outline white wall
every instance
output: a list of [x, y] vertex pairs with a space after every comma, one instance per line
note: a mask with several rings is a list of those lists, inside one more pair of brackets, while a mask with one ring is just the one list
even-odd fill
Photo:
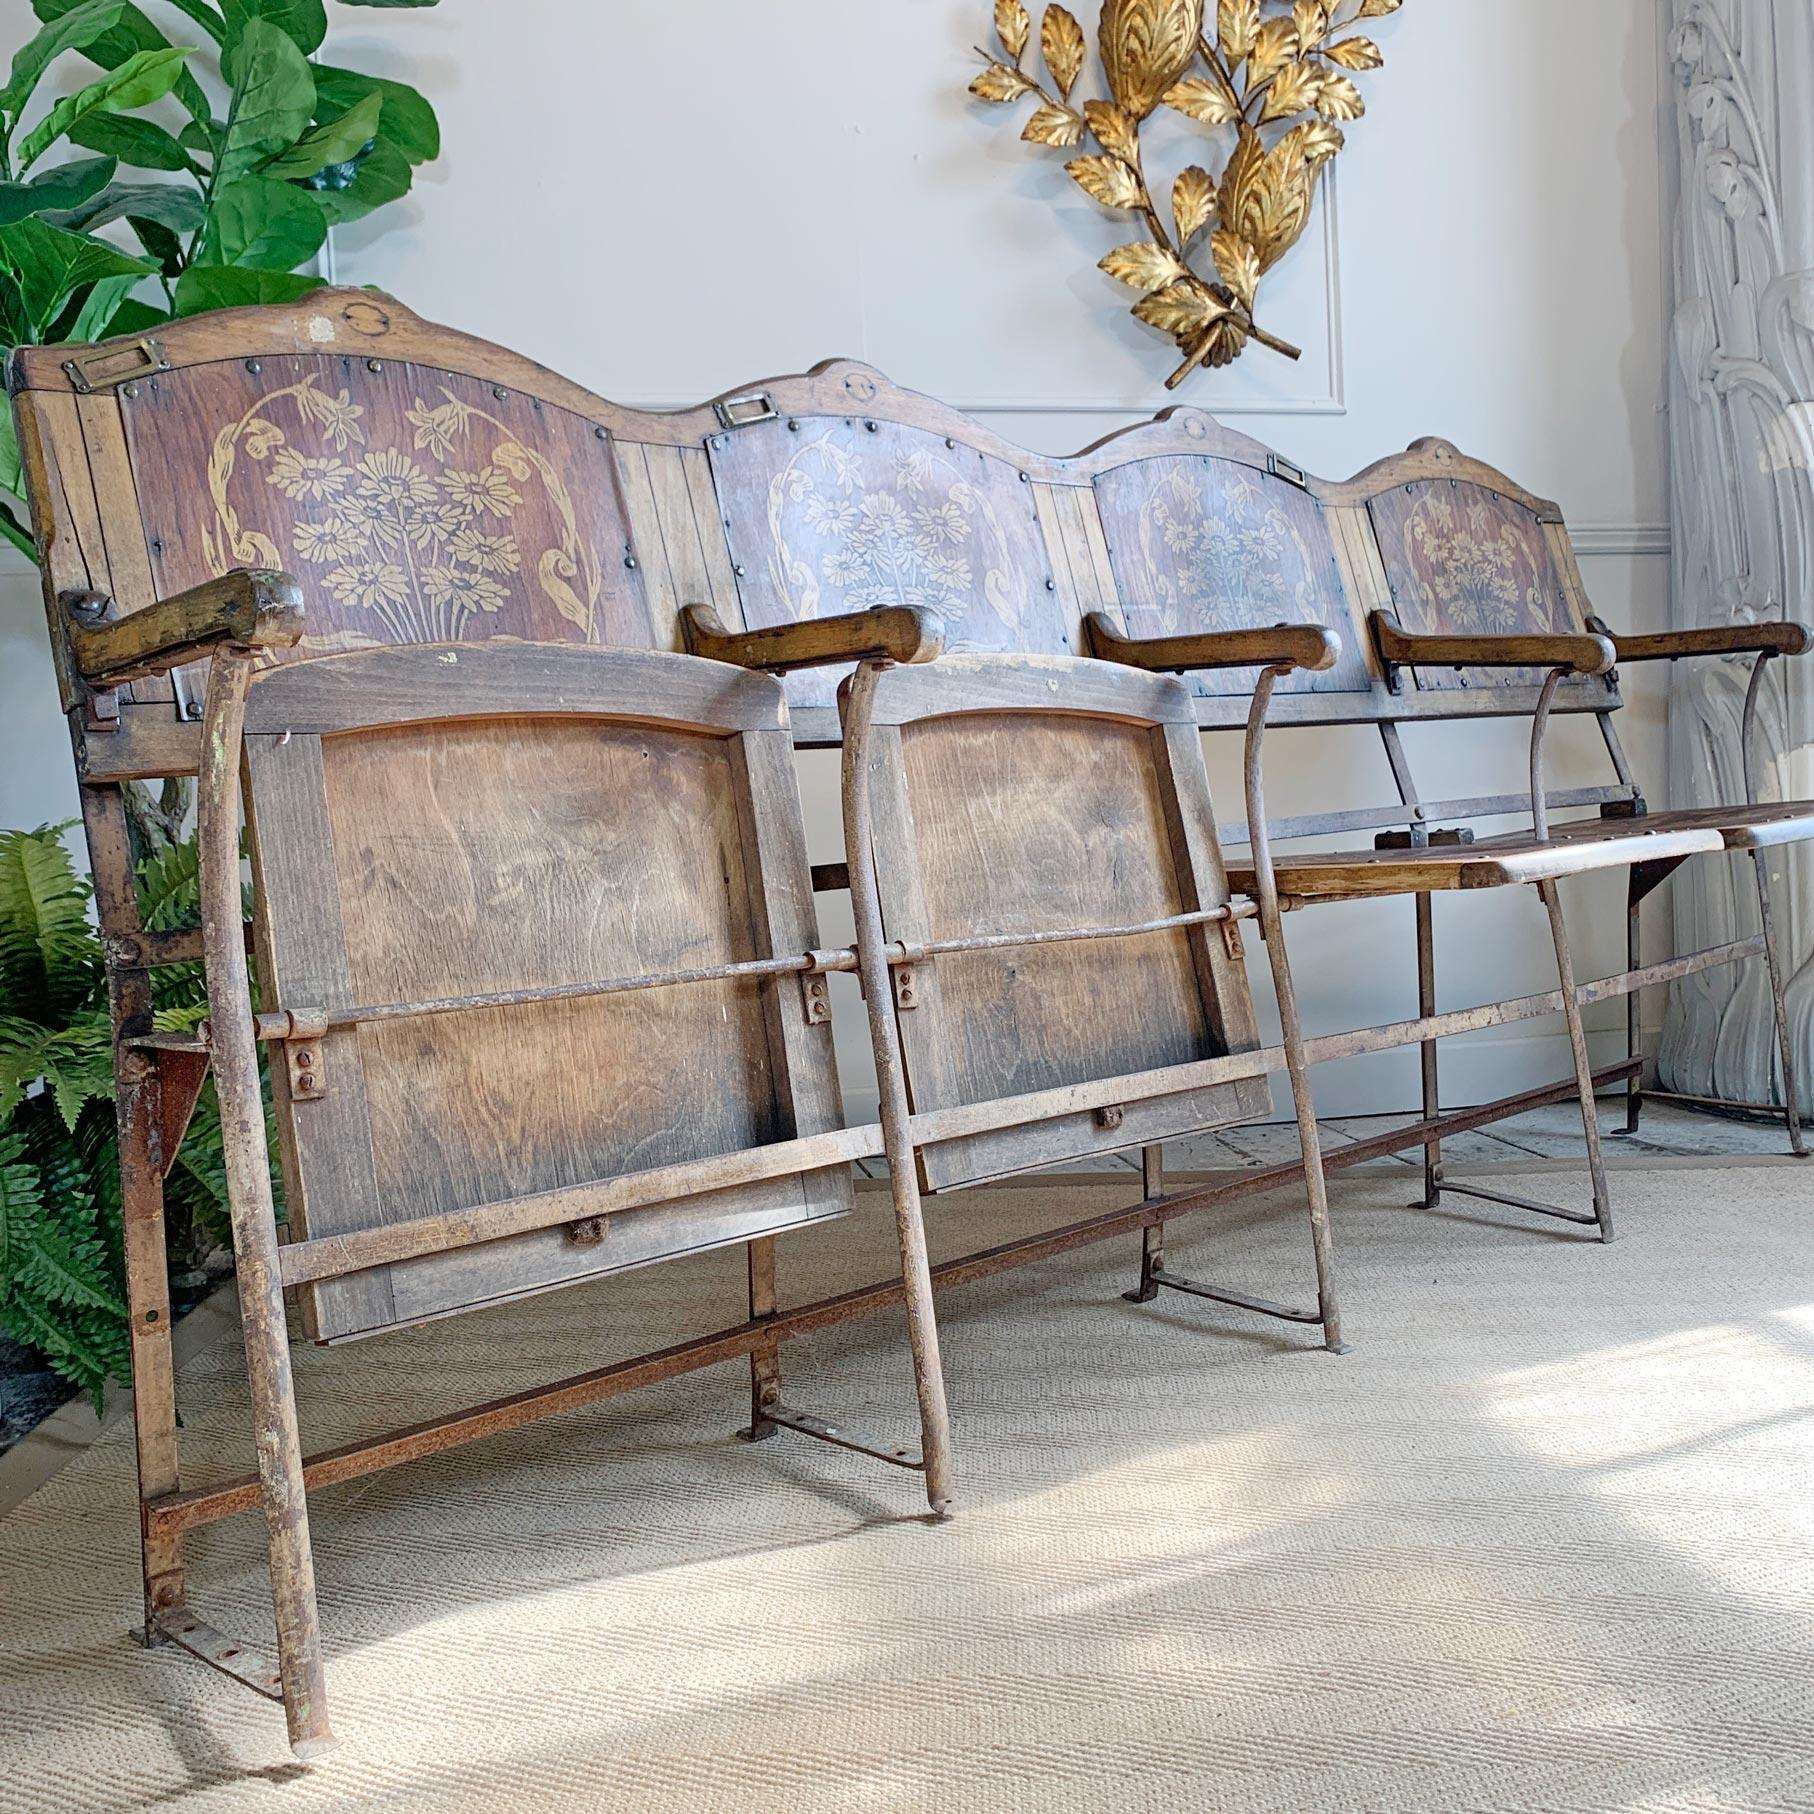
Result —
[[[862, 357], [1040, 449], [1066, 452], [1164, 404], [1169, 349], [1129, 320], [1118, 288], [1094, 269], [1117, 225], [1069, 184], [1055, 155], [1020, 144], [1006, 115], [964, 95], [990, 11], [985, 0], [704, 0], [684, 8], [664, 0], [445, 0], [432, 11], [334, 12], [333, 57], [416, 81], [441, 109], [445, 154], [406, 203], [337, 237], [338, 275], [379, 284], [425, 313], [513, 345], [624, 402], [674, 404], [838, 353]], [[1422, 434], [1441, 433], [1561, 502], [1588, 550], [1583, 572], [1604, 616], [1633, 629], [1666, 621], [1656, 12], [1651, 0], [1416, 0], [1375, 29], [1389, 57], [1339, 163], [1333, 204], [1269, 285], [1269, 322], [1307, 348], [1299, 368], [1255, 348], [1231, 372], [1195, 378], [1184, 392], [1326, 476], [1341, 476]], [[1324, 910], [1291, 923], [1302, 991], [1315, 1029], [1399, 1015], [1415, 1006], [1408, 902]], [[9, 581], [0, 641], [0, 822], [60, 814], [74, 801], [33, 599]], [[1445, 1005], [1553, 982], [1536, 901], [1508, 895], [1438, 904]], [[1375, 740], [1362, 732], [1275, 736], [1271, 804], [1289, 813], [1385, 796], [1390, 782]], [[1445, 1052], [1445, 1096], [1460, 1101], [1565, 1072], [1561, 1038], [1539, 1022]], [[1517, 728], [1410, 732], [1411, 757], [1455, 794], [1521, 787]], [[1403, 1106], [1415, 1096], [1415, 1061], [1394, 1056], [1320, 1078], [1327, 1109]], [[1575, 885], [1583, 973], [1611, 971], [1622, 959], [1622, 885]], [[1661, 780], [1662, 697], [1636, 673], [1624, 726], [1641, 771]], [[1557, 785], [1605, 778], [1591, 726], [1567, 725], [1557, 737]], [[806, 773], [816, 855], [838, 844], [826, 762]], [[1240, 816], [1227, 761], [1215, 750], [1221, 807]], [[25, 0], [3, 0], [0, 21], [17, 31]]]

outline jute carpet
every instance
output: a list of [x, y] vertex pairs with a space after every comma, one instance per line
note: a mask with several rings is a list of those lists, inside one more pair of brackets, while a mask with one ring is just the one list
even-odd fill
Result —
[[[306, 1773], [288, 1763], [278, 1711], [174, 1652], [135, 1649], [130, 1432], [118, 1427], [0, 1524], [0, 1809], [921, 1809], [1814, 1809], [1814, 1169], [1621, 1174], [1622, 1239], [1608, 1250], [1490, 1209], [1412, 1214], [1400, 1176], [1338, 1181], [1337, 1230], [1353, 1353], [1333, 1358], [1289, 1332], [1179, 1298], [1125, 1305], [1131, 1253], [1101, 1247], [950, 1295], [942, 1313], [960, 1456], [961, 1515], [944, 1528], [920, 1521], [916, 1479], [789, 1435], [755, 1448], [736, 1443], [741, 1372], [726, 1367], [320, 1496], [313, 1511], [339, 1753]], [[735, 1320], [742, 1259], [734, 1252], [300, 1361], [311, 1447]], [[793, 1402], [909, 1438], [912, 1402], [899, 1323], [883, 1318], [789, 1350]], [[1297, 1217], [1277, 1198], [1174, 1244], [1179, 1262], [1272, 1296], [1302, 1296], [1306, 1258]], [[1124, 1200], [1126, 1188], [1058, 1182], [935, 1205], [935, 1236], [947, 1251]], [[266, 1640], [259, 1524], [242, 1518], [192, 1541], [195, 1604], [234, 1634]], [[236, 1344], [224, 1341], [181, 1380], [194, 1482], [247, 1465]], [[874, 1275], [888, 1252], [886, 1199], [871, 1190], [835, 1242], [783, 1251], [784, 1292], [820, 1291]], [[1561, 1202], [1569, 1179], [1526, 1181]]]

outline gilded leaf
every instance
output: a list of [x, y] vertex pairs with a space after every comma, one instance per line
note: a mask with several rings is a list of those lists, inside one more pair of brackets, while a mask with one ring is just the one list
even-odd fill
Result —
[[1172, 337], [1183, 346], [1228, 313], [1227, 307], [1196, 279], [1186, 279], [1174, 283], [1134, 305], [1132, 313], [1143, 322]]
[[1396, 12], [1402, 4], [1402, 0], [1363, 0], [1363, 4], [1356, 17], [1362, 19], [1381, 17]]
[[1280, 141], [1275, 153], [1287, 159], [1298, 158], [1314, 171], [1334, 157], [1344, 147], [1345, 139], [1338, 127], [1313, 119], [1295, 126]]
[[1345, 75], [1330, 71], [1322, 80], [1316, 102], [1317, 109], [1327, 121], [1351, 121], [1362, 117], [1365, 112], [1365, 102], [1357, 86]]
[[1215, 210], [1216, 190], [1214, 179], [1202, 167], [1190, 166], [1181, 172], [1175, 182], [1172, 197], [1173, 213], [1181, 247], [1187, 245], [1208, 222]]
[[1021, 0], [994, 0], [994, 22], [997, 35], [1011, 59], [1018, 63], [1026, 47], [1031, 29], [1030, 18]]
[[1296, 243], [1311, 217], [1316, 167], [1306, 162], [1299, 147], [1290, 143], [1290, 134], [1264, 159], [1249, 192], [1245, 209], [1231, 218], [1224, 212], [1224, 223], [1239, 230], [1258, 250], [1262, 272], [1271, 269]]
[[1065, 169], [1085, 191], [1105, 206], [1115, 209], [1133, 210], [1143, 206], [1144, 191], [1134, 171], [1120, 159], [1108, 156], [1082, 156], [1068, 162]]
[[1265, 92], [1260, 121], [1265, 123], [1290, 117], [1317, 105], [1326, 80], [1346, 82], [1348, 78], [1326, 74], [1318, 64], [1305, 60], [1290, 62], [1275, 76]]
[[1032, 90], [1035, 84], [1016, 70], [997, 63], [991, 63], [975, 77], [969, 85], [969, 93], [988, 102], [999, 103], [1011, 101]]
[[1251, 312], [1261, 272], [1258, 252], [1242, 235], [1228, 228], [1215, 232], [1212, 241], [1212, 254], [1217, 271], [1234, 296]]
[[1188, 276], [1187, 268], [1166, 248], [1150, 242], [1137, 242], [1117, 248], [1099, 261], [1100, 268], [1113, 278], [1145, 293], [1153, 292]]
[[1256, 129], [1244, 123], [1240, 128], [1236, 148], [1224, 170], [1217, 199], [1218, 212], [1222, 225], [1235, 229], [1257, 243], [1257, 236], [1248, 230], [1246, 223], [1256, 186], [1264, 170], [1266, 155], [1264, 142]]
[[1125, 112], [1114, 103], [1093, 100], [1083, 103], [1083, 113], [1092, 132], [1104, 150], [1132, 165], [1137, 165], [1139, 153], [1137, 127]]
[[1061, 96], [1067, 100], [1081, 70], [1085, 54], [1085, 41], [1082, 29], [1075, 17], [1061, 5], [1054, 4], [1047, 7], [1042, 19], [1041, 42], [1044, 59]]
[[1247, 81], [1249, 89], [1268, 79], [1296, 56], [1298, 49], [1296, 27], [1288, 17], [1276, 17], [1263, 22], [1249, 56]]
[[1366, 71], [1382, 67], [1384, 60], [1382, 53], [1374, 41], [1364, 36], [1354, 36], [1327, 46], [1323, 53], [1329, 60], [1350, 71]]
[[1203, 0], [1104, 0], [1099, 29], [1099, 48], [1112, 96], [1137, 122], [1146, 119], [1195, 58], [1202, 21]]
[[1261, 19], [1261, 0], [1220, 0], [1218, 12], [1218, 40], [1223, 57], [1231, 73], [1250, 53], [1259, 31]]
[[1176, 84], [1163, 95], [1164, 104], [1207, 125], [1221, 125], [1231, 123], [1239, 116], [1239, 109], [1235, 101], [1221, 81], [1192, 76]]
[[1059, 148], [1070, 149], [1080, 143], [1085, 123], [1083, 118], [1067, 107], [1048, 103], [1040, 106], [1028, 119], [1020, 135], [1023, 140]]
[[1306, 54], [1314, 48], [1328, 29], [1330, 8], [1321, 0], [1295, 0], [1292, 10], [1292, 17], [1297, 36], [1299, 54]]

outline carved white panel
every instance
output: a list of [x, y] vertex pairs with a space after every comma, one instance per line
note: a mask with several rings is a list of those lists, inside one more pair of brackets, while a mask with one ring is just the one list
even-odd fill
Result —
[[[1814, 0], [1670, 0], [1680, 185], [1670, 383], [1673, 538], [1672, 618], [1681, 627], [1780, 617], [1814, 619]], [[1666, 1087], [1755, 1103], [1781, 1100], [1767, 973], [1761, 961], [1688, 979], [1674, 987], [1660, 1060]], [[1685, 806], [1744, 797], [1738, 729], [1750, 659], [1681, 664], [1672, 684], [1670, 726], [1671, 805]], [[1814, 795], [1814, 661], [1775, 663], [1760, 718], [1759, 787], [1765, 799]], [[1791, 846], [1771, 855], [1806, 1115], [1814, 1063], [1814, 846]], [[1674, 885], [1678, 945], [1685, 950], [1753, 934], [1759, 924], [1749, 860], [1686, 865]]]

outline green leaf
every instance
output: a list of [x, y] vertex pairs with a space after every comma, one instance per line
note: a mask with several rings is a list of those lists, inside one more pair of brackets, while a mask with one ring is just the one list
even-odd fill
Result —
[[85, 205], [53, 220], [52, 224], [74, 231], [90, 231], [119, 219], [139, 218], [158, 222], [176, 233], [191, 233], [203, 224], [204, 210], [200, 194], [188, 185], [160, 184], [115, 184], [99, 192]]
[[14, 121], [49, 65], [65, 51], [85, 47], [117, 24], [124, 10], [124, 0], [82, 0], [50, 20], [15, 53], [6, 86], [0, 93], [0, 111]]
[[323, 186], [315, 191], [315, 199], [331, 222], [337, 224], [355, 219], [408, 193], [414, 174], [402, 153], [390, 142], [380, 139], [370, 154], [359, 162], [349, 183], [339, 188]]
[[322, 210], [309, 194], [291, 184], [260, 173], [231, 182], [218, 192], [209, 216], [205, 256], [208, 263], [289, 271], [315, 257], [325, 238], [328, 224]]
[[431, 104], [414, 87], [334, 66], [317, 65], [315, 73], [319, 112], [330, 117], [345, 113], [373, 92], [383, 95], [383, 107], [379, 131], [382, 139], [395, 146], [412, 165], [434, 160], [440, 153], [440, 135], [437, 119]]
[[[116, 310], [109, 323], [108, 337], [142, 334], [170, 320], [170, 311], [129, 296]], [[5, 529], [0, 523], [0, 533]]]
[[235, 90], [216, 174], [216, 182], [228, 183], [294, 143], [307, 127], [316, 104], [316, 89], [309, 65], [294, 41], [276, 26], [263, 19], [250, 19], [223, 59], [223, 71]]
[[227, 35], [225, 22], [217, 11], [204, 0], [169, 0], [172, 4], [205, 30], [218, 43], [224, 43]]
[[76, 123], [67, 134], [71, 142], [91, 150], [113, 156], [121, 162], [140, 169], [187, 171], [195, 168], [180, 144], [166, 129], [150, 121], [97, 110]]
[[95, 284], [74, 320], [67, 337], [75, 342], [90, 342], [105, 338], [113, 331], [112, 324], [120, 305], [140, 280], [137, 275], [122, 275], [101, 280]]
[[43, 1212], [37, 1169], [28, 1162], [24, 1142], [18, 1134], [0, 1134], [0, 1305], [10, 1296], [16, 1265]]
[[169, 93], [192, 50], [186, 46], [138, 52], [98, 81], [57, 102], [45, 119], [28, 135], [19, 148], [19, 166], [26, 169], [76, 122], [100, 108], [131, 109], [148, 105]]
[[18, 497], [23, 491], [22, 463], [17, 440], [16, 429], [11, 410], [0, 410], [0, 490]]
[[59, 229], [33, 217], [0, 229], [0, 256], [17, 277], [30, 327], [39, 333], [64, 309], [71, 294], [87, 285], [112, 276], [154, 274], [156, 267], [145, 260], [134, 258], [102, 241]]
[[384, 102], [382, 94], [374, 91], [345, 113], [303, 135], [290, 149], [266, 166], [266, 175], [288, 179], [307, 178], [329, 166], [354, 160], [377, 135]]
[[50, 1027], [91, 996], [100, 974], [100, 945], [88, 913], [91, 889], [76, 873], [60, 834], [66, 828], [46, 826], [33, 831], [0, 831], [0, 995], [12, 1014]]
[[281, 29], [306, 56], [319, 48], [326, 34], [327, 22], [323, 0], [221, 0], [227, 28], [227, 42], [232, 43], [252, 19], [262, 19]]
[[244, 267], [196, 265], [186, 270], [176, 286], [174, 314], [180, 317], [223, 308], [294, 301], [322, 285], [325, 280], [317, 276], [296, 275]]
[[[84, 55], [104, 69], [114, 70], [140, 51], [170, 48], [170, 41], [136, 5], [126, 4], [117, 25], [81, 47]], [[185, 69], [180, 73], [173, 92], [191, 116], [206, 121], [210, 116], [208, 101], [195, 77]], [[33, 9], [39, 18], [48, 21], [58, 19], [86, 4], [88, 0], [32, 0]]]
[[73, 160], [46, 172], [27, 183], [0, 183], [0, 225], [6, 225], [29, 216], [76, 209], [89, 201], [112, 180], [118, 162], [110, 157]]
[[[130, 224], [146, 253], [156, 263], [163, 277], [173, 279], [179, 275], [186, 261], [183, 242], [179, 235], [155, 220], [129, 217]], [[115, 333], [132, 330], [114, 328]]]

